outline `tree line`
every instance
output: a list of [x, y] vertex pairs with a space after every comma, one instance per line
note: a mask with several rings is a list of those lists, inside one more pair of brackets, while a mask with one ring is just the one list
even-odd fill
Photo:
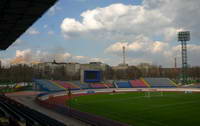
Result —
[[[23, 64], [17, 64], [19, 65], [14, 65], [7, 68], [5, 67], [1, 67], [0, 70], [0, 81], [3, 82], [31, 82], [34, 78], [41, 79], [65, 80], [80, 80], [80, 71], [72, 75], [72, 74], [68, 72], [62, 67], [58, 67], [53, 69], [53, 72], [51, 68], [45, 68], [45, 70], [42, 70], [29, 65]], [[181, 76], [181, 69], [179, 68], [164, 68], [161, 66], [146, 64], [143, 63], [136, 66], [128, 66], [127, 68], [123, 69], [115, 69], [112, 67], [108, 67], [102, 72], [103, 74], [102, 78], [105, 80], [121, 80], [126, 79], [124, 80], [131, 79], [137, 79], [141, 77], [167, 77], [174, 80], [178, 80]], [[200, 79], [200, 67], [198, 66], [195, 66], [188, 68], [187, 74], [189, 79], [198, 80]]]

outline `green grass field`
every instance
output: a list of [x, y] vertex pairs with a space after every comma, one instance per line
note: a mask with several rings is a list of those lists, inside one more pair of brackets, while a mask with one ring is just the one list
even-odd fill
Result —
[[144, 92], [135, 92], [131, 93], [111, 94], [100, 94], [94, 95], [80, 96], [76, 98], [71, 100], [72, 107], [78, 109], [82, 111], [91, 113], [105, 117], [111, 119], [116, 120], [130, 124], [136, 126], [195, 126], [200, 125], [200, 94], [196, 93], [184, 94], [186, 93], [176, 93], [164, 92], [162, 97], [161, 93], [150, 93], [150, 97], [146, 97]]

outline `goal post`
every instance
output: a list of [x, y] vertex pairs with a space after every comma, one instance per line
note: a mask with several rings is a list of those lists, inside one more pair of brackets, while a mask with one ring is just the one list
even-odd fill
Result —
[[151, 94], [150, 96], [150, 91], [146, 91], [148, 92], [145, 92], [145, 97], [149, 97], [150, 99]]
[[163, 91], [158, 91], [154, 92], [150, 91], [145, 91], [147, 92], [143, 92], [145, 93], [144, 97], [149, 97], [147, 98], [154, 97], [163, 96]]

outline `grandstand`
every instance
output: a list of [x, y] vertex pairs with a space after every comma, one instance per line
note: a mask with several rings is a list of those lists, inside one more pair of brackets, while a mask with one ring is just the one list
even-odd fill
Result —
[[112, 80], [106, 80], [104, 83], [108, 84], [110, 88], [117, 88], [116, 83], [113, 83], [116, 81]]
[[104, 85], [108, 88], [115, 88], [113, 84], [111, 83], [105, 83]]
[[63, 91], [66, 90], [62, 87], [59, 87], [59, 86], [52, 83], [51, 82], [51, 81], [39, 79], [35, 79], [34, 81], [37, 86], [39, 86], [40, 90], [47, 91], [48, 92], [52, 92]]
[[98, 83], [93, 83], [95, 84], [90, 84], [92, 88], [97, 88], [95, 89], [102, 88], [107, 88], [106, 85]]
[[109, 83], [93, 83], [89, 85], [92, 86], [90, 87], [96, 89], [105, 88], [113, 88], [114, 87], [113, 84]]
[[55, 81], [56, 80], [52, 81], [51, 82], [51, 83], [55, 83], [54, 84], [62, 87], [66, 89], [71, 88], [69, 89], [75, 90], [80, 89], [80, 87], [70, 82], [57, 80]]
[[183, 88], [200, 88], [200, 83], [195, 83], [197, 84], [186, 85], [180, 86]]
[[82, 83], [79, 81], [73, 81], [72, 83], [80, 87], [80, 89], [90, 89], [91, 88], [90, 84], [86, 83]]
[[34, 79], [35, 83], [38, 87], [39, 88], [44, 91], [52, 91], [50, 92], [55, 91], [63, 91], [70, 88], [72, 90], [89, 89], [99, 89], [110, 88], [114, 88], [115, 86], [111, 83], [80, 83], [80, 81], [72, 81], [72, 82], [56, 80], [48, 80]]
[[149, 86], [147, 85], [141, 80], [137, 79], [138, 80], [130, 80], [129, 82], [133, 88], [147, 88]]
[[166, 78], [144, 78], [145, 81], [149, 84], [151, 88], [172, 88], [177, 86], [170, 80], [171, 79]]
[[174, 82], [167, 78], [143, 78], [139, 79], [126, 81], [124, 80], [111, 81], [107, 81], [103, 83], [82, 83], [79, 81], [75, 81], [67, 82], [69, 81], [51, 80], [44, 80], [38, 79], [34, 80], [36, 85], [38, 85], [39, 88], [44, 91], [63, 91], [69, 88], [73, 90], [92, 89], [97, 89], [116, 88], [175, 88], [176, 86], [174, 83]]
[[[5, 96], [1, 95], [0, 98], [0, 116], [1, 122], [0, 120], [0, 125], [3, 124], [6, 126], [42, 126], [65, 126], [65, 124], [58, 122], [58, 121], [51, 118], [45, 115], [27, 107], [27, 106], [21, 104]], [[3, 118], [3, 122], [2, 120]]]
[[132, 88], [131, 83], [130, 85], [129, 81], [117, 81], [115, 82], [118, 88]]

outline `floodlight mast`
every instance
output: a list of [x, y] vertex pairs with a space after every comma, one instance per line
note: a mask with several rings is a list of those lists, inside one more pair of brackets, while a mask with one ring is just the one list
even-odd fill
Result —
[[190, 32], [188, 31], [182, 31], [178, 33], [178, 41], [181, 42], [182, 56], [182, 84], [187, 84], [187, 67], [188, 69], [187, 60], [187, 41], [190, 41]]

